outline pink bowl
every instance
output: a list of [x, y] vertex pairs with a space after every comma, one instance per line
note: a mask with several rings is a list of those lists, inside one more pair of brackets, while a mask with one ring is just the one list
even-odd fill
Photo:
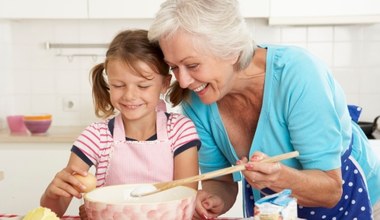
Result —
[[32, 134], [45, 134], [49, 128], [51, 124], [52, 120], [24, 120], [24, 123], [26, 127], [30, 132]]
[[11, 115], [6, 117], [9, 129], [11, 133], [25, 133], [27, 132], [27, 128], [25, 126], [23, 118], [23, 115]]
[[189, 187], [181, 186], [170, 189], [151, 195], [140, 197], [131, 197], [130, 192], [137, 187], [142, 185], [136, 184], [127, 184], [125, 185], [119, 185], [102, 187], [85, 194], [84, 198], [86, 211], [88, 219], [93, 220], [115, 219], [116, 220], [170, 220], [174, 219], [191, 220], [195, 209], [195, 200], [197, 191]]

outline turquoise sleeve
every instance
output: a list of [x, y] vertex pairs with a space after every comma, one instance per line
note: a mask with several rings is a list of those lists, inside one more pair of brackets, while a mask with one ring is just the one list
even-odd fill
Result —
[[[342, 132], [342, 130], [350, 127], [350, 125], [345, 126], [342, 121], [346, 121], [350, 122], [350, 119], [346, 120], [342, 120], [342, 117], [346, 117], [347, 106], [344, 102], [345, 98], [339, 87], [332, 78], [328, 69], [324, 64], [310, 56], [300, 53], [296, 53], [292, 59], [298, 62], [289, 62], [282, 67], [282, 75], [278, 75], [277, 82], [281, 82], [281, 89], [283, 90], [277, 98], [283, 100], [278, 102], [283, 104], [284, 111], [280, 112], [273, 111], [277, 114], [283, 114], [283, 125], [287, 126], [289, 137], [287, 137], [294, 149], [300, 152], [298, 159], [303, 169], [314, 169], [329, 170], [341, 167], [340, 157], [343, 150], [342, 134], [351, 133], [351, 131]], [[344, 147], [346, 148], [349, 143]], [[339, 109], [344, 107], [345, 109]]]

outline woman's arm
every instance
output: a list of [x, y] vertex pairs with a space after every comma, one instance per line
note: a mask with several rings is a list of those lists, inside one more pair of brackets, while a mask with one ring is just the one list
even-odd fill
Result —
[[84, 161], [72, 152], [69, 161], [67, 165], [64, 169], [57, 173], [52, 181], [48, 186], [41, 198], [40, 203], [41, 206], [49, 208], [54, 212], [60, 217], [62, 217], [66, 211], [73, 197], [80, 198], [82, 197], [81, 192], [77, 190], [84, 190], [85, 186], [78, 181], [73, 175], [75, 173], [86, 176], [88, 171], [89, 167]]
[[282, 170], [284, 170], [281, 174], [278, 182], [272, 186], [272, 190], [278, 191], [289, 187], [292, 191], [293, 196], [297, 198], [298, 204], [305, 206], [312, 207], [316, 207], [320, 206], [322, 207], [331, 208], [335, 206], [339, 201], [341, 197], [343, 191], [342, 186], [341, 173], [340, 169], [341, 168], [329, 171], [309, 170], [305, 170], [299, 171], [289, 167], [283, 166]]
[[336, 205], [336, 203], [340, 200], [342, 192], [342, 181], [340, 168], [328, 171], [312, 170], [297, 170], [278, 163], [271, 164], [265, 163], [257, 163], [257, 161], [262, 159], [265, 155], [260, 155], [256, 152], [251, 160], [252, 163], [247, 164], [247, 170], [243, 172], [249, 184], [255, 188], [260, 189], [267, 187], [274, 191], [278, 192], [284, 189], [292, 189], [292, 195], [297, 198], [297, 203], [304, 206], [313, 207], [323, 207], [330, 208]]

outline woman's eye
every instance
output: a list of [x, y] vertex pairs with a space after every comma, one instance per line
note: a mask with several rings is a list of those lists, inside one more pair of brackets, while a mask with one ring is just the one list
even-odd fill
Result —
[[119, 88], [123, 87], [123, 85], [112, 85], [113, 88]]
[[186, 66], [190, 69], [195, 69], [200, 65], [198, 64], [193, 64]]

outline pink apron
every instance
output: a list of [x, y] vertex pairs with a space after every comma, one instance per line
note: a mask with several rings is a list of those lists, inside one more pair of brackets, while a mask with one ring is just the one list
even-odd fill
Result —
[[111, 148], [105, 179], [103, 186], [121, 184], [146, 183], [168, 181], [173, 179], [173, 153], [171, 149], [171, 145], [168, 138], [167, 129], [167, 117], [164, 112], [158, 110], [156, 123], [157, 131], [157, 140], [151, 141], [126, 141], [124, 128], [122, 118], [120, 114], [115, 118], [114, 134], [114, 142]]

